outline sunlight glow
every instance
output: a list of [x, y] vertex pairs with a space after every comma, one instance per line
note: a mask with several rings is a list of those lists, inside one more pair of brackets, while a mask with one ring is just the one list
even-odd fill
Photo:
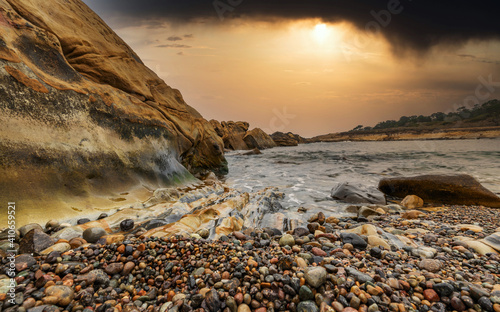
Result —
[[330, 30], [328, 26], [326, 24], [322, 23], [315, 25], [313, 32], [313, 35], [315, 39], [318, 43], [324, 43], [328, 38], [330, 34]]

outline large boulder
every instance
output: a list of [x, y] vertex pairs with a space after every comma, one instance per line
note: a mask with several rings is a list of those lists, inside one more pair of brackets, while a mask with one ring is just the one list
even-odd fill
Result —
[[259, 128], [255, 128], [247, 132], [244, 138], [243, 139], [247, 146], [251, 149], [258, 148], [259, 150], [276, 147], [277, 145], [269, 135]]
[[277, 146], [297, 146], [298, 144], [307, 143], [307, 140], [300, 136], [296, 134], [294, 134], [290, 132], [286, 133], [280, 132], [276, 132], [272, 134], [271, 135], [272, 140], [273, 139]]
[[331, 194], [331, 198], [343, 201], [348, 203], [361, 204], [371, 204], [386, 205], [386, 200], [384, 194], [383, 194], [374, 188], [370, 188], [360, 185], [355, 184], [348, 182], [342, 182], [332, 188]]
[[388, 195], [396, 197], [403, 198], [409, 195], [415, 195], [421, 198], [426, 202], [435, 203], [465, 205], [481, 205], [496, 208], [500, 208], [500, 198], [496, 195], [482, 186], [477, 180], [470, 176], [461, 174], [462, 175], [426, 175], [411, 177], [403, 177], [382, 179], [379, 183], [379, 190]]
[[[140, 189], [144, 200], [149, 196], [144, 191], [193, 179], [190, 173], [199, 174], [212, 170], [224, 173], [228, 168], [223, 153], [223, 142], [214, 129], [195, 109], [186, 104], [180, 92], [170, 87], [145, 65], [129, 46], [91, 10], [80, 0], [0, 0], [0, 122], [2, 129], [0, 136], [0, 175], [1, 203], [15, 198], [19, 208], [31, 211], [18, 213], [20, 225], [34, 219], [44, 222], [56, 216], [49, 211], [58, 211], [57, 218], [67, 218], [91, 207], [116, 206], [116, 202], [108, 199], [135, 188]], [[138, 195], [120, 199], [121, 205], [138, 201]]]

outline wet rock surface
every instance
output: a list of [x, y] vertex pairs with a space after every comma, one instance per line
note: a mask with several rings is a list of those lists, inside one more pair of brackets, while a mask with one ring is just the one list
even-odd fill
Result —
[[415, 195], [427, 202], [461, 205], [483, 205], [489, 207], [500, 208], [500, 197], [485, 188], [475, 179], [468, 175], [460, 174], [462, 175], [424, 175], [420, 176], [382, 179], [379, 183], [379, 189], [384, 193], [388, 195], [403, 198], [409, 195]]

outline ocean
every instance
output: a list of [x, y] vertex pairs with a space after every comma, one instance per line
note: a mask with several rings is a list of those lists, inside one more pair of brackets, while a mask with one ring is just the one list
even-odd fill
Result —
[[229, 166], [229, 173], [226, 177], [226, 183], [230, 187], [249, 192], [255, 191], [267, 187], [278, 187], [286, 196], [282, 204], [284, 208], [292, 209], [298, 207], [327, 210], [341, 215], [347, 205], [331, 199], [330, 194], [332, 188], [339, 182], [347, 182], [376, 187], [380, 179], [386, 177], [411, 176], [426, 174], [452, 174], [459, 173], [468, 174], [474, 177], [492, 192], [500, 194], [500, 139], [483, 139], [481, 140], [448, 140], [414, 141], [358, 142], [320, 143], [305, 144], [294, 147], [280, 147], [262, 151], [262, 155], [242, 156], [238, 151], [226, 155]]

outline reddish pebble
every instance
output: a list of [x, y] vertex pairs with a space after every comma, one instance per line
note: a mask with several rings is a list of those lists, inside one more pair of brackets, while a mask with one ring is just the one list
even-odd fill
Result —
[[235, 300], [238, 305], [241, 305], [243, 302], [243, 294], [241, 293], [237, 293], [234, 297]]
[[327, 253], [321, 249], [317, 247], [313, 247], [315, 248], [312, 248], [311, 252], [316, 256], [325, 257], [327, 256]]
[[121, 255], [122, 254], [125, 252], [125, 245], [121, 244], [123, 245], [120, 245], [117, 249], [117, 253], [118, 251]]
[[440, 299], [437, 293], [432, 289], [428, 289], [424, 290], [424, 295], [425, 299], [429, 301], [430, 302], [438, 302]]
[[279, 262], [279, 259], [277, 258], [272, 258], [270, 261], [271, 264], [275, 264]]
[[169, 291], [167, 295], [167, 300], [168, 302], [172, 301], [173, 297], [175, 296], [175, 292], [173, 291]]

